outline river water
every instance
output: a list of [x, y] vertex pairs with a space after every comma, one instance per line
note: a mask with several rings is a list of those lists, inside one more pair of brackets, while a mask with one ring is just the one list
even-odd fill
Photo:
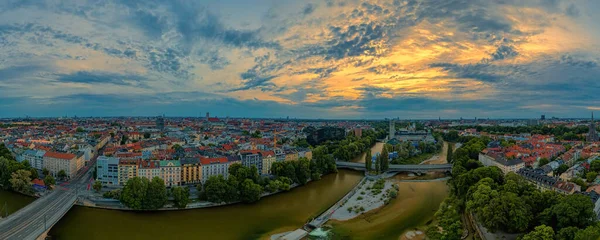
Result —
[[7, 211], [9, 215], [10, 214], [29, 204], [30, 202], [34, 201], [34, 198], [20, 194], [9, 191], [4, 191], [0, 190], [0, 216], [5, 217]]
[[390, 239], [399, 239], [407, 231], [417, 228], [422, 228], [426, 223], [432, 219], [440, 204], [448, 196], [448, 188], [445, 181], [439, 181], [435, 182], [398, 182], [399, 190], [398, 197], [389, 204], [383, 207], [347, 221], [333, 221], [329, 222], [333, 227], [334, 234], [333, 239], [376, 239], [381, 240]]
[[150, 212], [130, 212], [95, 209], [83, 207], [75, 207], [51, 230], [50, 235], [58, 239], [260, 239], [266, 239], [272, 234], [298, 229], [306, 222], [331, 206], [353, 188], [362, 179], [362, 173], [344, 170], [336, 174], [329, 174], [318, 181], [309, 183], [305, 186], [299, 187], [287, 192], [267, 197], [254, 204], [239, 204], [221, 207], [178, 211]]

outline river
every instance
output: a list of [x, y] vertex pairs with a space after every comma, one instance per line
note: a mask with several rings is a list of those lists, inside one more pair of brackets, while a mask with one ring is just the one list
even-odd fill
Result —
[[[448, 188], [445, 181], [439, 181], [435, 182], [398, 182], [399, 190], [398, 197], [389, 204], [381, 208], [372, 211], [353, 219], [346, 221], [333, 221], [329, 222], [333, 227], [334, 239], [399, 239], [407, 231], [423, 226], [432, 219], [440, 204], [448, 196]], [[397, 176], [395, 179], [400, 180]]]
[[9, 214], [15, 212], [21, 208], [24, 207], [30, 203], [35, 200], [34, 198], [13, 192], [0, 190], [0, 216], [3, 217], [7, 216], [6, 211]]
[[[382, 151], [384, 144], [385, 143], [380, 142], [376, 142], [376, 143], [371, 149], [371, 155], [375, 157], [376, 153], [380, 153]], [[364, 163], [365, 161], [365, 157], [366, 153], [362, 153], [362, 154], [352, 160], [352, 162], [357, 162]]]
[[129, 212], [97, 209], [82, 207], [75, 207], [66, 214], [57, 225], [52, 228], [50, 236], [59, 239], [226, 239], [266, 239], [272, 234], [293, 230], [300, 227], [306, 222], [331, 206], [356, 185], [362, 177], [362, 173], [342, 169], [338, 174], [329, 174], [318, 181], [309, 183], [305, 186], [299, 187], [287, 192], [264, 198], [254, 204], [237, 204], [229, 206], [191, 210], [155, 212]]

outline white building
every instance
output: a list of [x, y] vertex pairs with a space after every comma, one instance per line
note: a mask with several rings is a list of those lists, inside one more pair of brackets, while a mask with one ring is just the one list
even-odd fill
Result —
[[47, 151], [39, 150], [27, 150], [21, 155], [22, 159], [22, 161], [28, 161], [31, 167], [36, 168], [34, 169], [42, 170], [44, 166], [43, 163], [43, 158], [46, 152]]
[[201, 157], [200, 162], [202, 166], [202, 184], [212, 176], [222, 175], [225, 178], [229, 177], [228, 176], [228, 172], [229, 162], [226, 157], [222, 157], [220, 158], [202, 158]]
[[520, 159], [517, 158], [513, 159], [507, 159], [499, 156], [495, 157], [490, 154], [488, 154], [485, 149], [482, 153], [479, 153], [479, 161], [485, 166], [495, 166], [501, 169], [504, 174], [506, 174], [509, 172], [516, 172], [520, 169], [525, 167], [525, 163]]
[[57, 177], [59, 171], [64, 170], [68, 178], [72, 178], [76, 175], [78, 170], [83, 166], [83, 155], [79, 156], [69, 153], [50, 152], [46, 152], [43, 157], [43, 168], [49, 169], [50, 174]]

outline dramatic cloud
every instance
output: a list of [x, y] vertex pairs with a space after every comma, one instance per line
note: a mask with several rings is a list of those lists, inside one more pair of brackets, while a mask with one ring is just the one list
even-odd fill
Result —
[[513, 1], [411, 0], [243, 1], [239, 0], [177, 1], [147, 0], [51, 0], [47, 1], [0, 1], [0, 117], [16, 116], [103, 115], [182, 115], [195, 116], [206, 111], [219, 115], [262, 117], [341, 118], [382, 118], [391, 116], [404, 118], [497, 117], [535, 117], [541, 113], [561, 117], [588, 115], [589, 110], [600, 108], [597, 91], [600, 87], [600, 31], [596, 26], [599, 20], [600, 4], [594, 1], [562, 0]]

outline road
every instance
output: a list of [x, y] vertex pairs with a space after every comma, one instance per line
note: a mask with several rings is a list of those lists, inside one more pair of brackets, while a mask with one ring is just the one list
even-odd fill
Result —
[[52, 193], [35, 201], [19, 211], [2, 220], [0, 223], [0, 239], [35, 239], [56, 222], [67, 212], [75, 201], [76, 195], [74, 190], [58, 189]]
[[76, 201], [78, 193], [83, 192], [82, 190], [86, 188], [91, 176], [91, 171], [88, 169], [80, 172], [76, 178], [72, 182], [67, 184], [63, 187], [58, 185], [51, 193], [37, 199], [25, 207], [3, 219], [0, 222], [0, 239], [4, 240], [16, 239], [14, 240], [29, 239], [35, 239], [57, 222], [66, 214]]
[[[417, 172], [424, 171], [444, 171], [451, 170], [452, 166], [451, 164], [442, 164], [420, 165], [402, 165], [390, 164], [388, 171], [419, 171]], [[338, 161], [337, 160], [336, 165], [339, 168], [346, 168], [358, 170], [364, 170], [365, 166], [364, 163], [358, 163]]]

